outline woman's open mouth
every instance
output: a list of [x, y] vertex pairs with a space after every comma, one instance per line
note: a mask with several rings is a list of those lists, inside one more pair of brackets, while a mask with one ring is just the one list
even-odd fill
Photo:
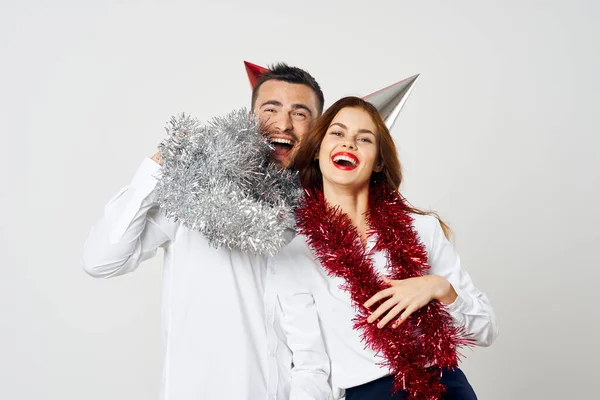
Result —
[[271, 144], [274, 148], [272, 155], [273, 158], [279, 161], [282, 161], [288, 158], [289, 155], [294, 148], [296, 144], [296, 142], [293, 138], [285, 136], [270, 136], [269, 140]]
[[360, 163], [358, 159], [354, 154], [347, 152], [339, 152], [334, 154], [331, 158], [335, 167], [342, 170], [352, 170], [356, 168]]

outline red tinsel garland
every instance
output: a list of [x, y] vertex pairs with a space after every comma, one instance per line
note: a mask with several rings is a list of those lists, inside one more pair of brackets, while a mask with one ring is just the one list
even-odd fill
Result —
[[[454, 326], [450, 315], [439, 301], [433, 301], [412, 314], [404, 323], [395, 328], [388, 324], [382, 329], [366, 321], [371, 311], [362, 305], [375, 294], [388, 287], [374, 269], [368, 253], [363, 246], [356, 230], [348, 216], [340, 210], [327, 204], [322, 192], [306, 192], [296, 213], [299, 233], [305, 235], [310, 246], [328, 274], [346, 279], [341, 289], [349, 292], [357, 312], [354, 322], [354, 329], [362, 329], [362, 340], [378, 354], [384, 357], [384, 364], [395, 374], [393, 391], [406, 390], [411, 399], [435, 400], [441, 398], [445, 390], [440, 381], [439, 369], [427, 367], [457, 368], [460, 353], [455, 349], [460, 346], [471, 346], [472, 342], [466, 335], [463, 327]], [[427, 252], [412, 227], [412, 219], [406, 210], [406, 205], [399, 193], [382, 184], [376, 184], [370, 189], [367, 221], [370, 227], [370, 234], [377, 234], [376, 251], [384, 251], [388, 259], [388, 278], [398, 280], [427, 275]]]

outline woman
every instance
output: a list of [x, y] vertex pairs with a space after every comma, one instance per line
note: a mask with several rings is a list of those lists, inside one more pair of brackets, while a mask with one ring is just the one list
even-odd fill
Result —
[[[487, 297], [474, 286], [468, 274], [462, 270], [458, 256], [445, 236], [449, 229], [437, 217], [410, 207], [398, 193], [402, 178], [400, 165], [392, 138], [377, 110], [359, 97], [347, 97], [338, 101], [327, 110], [315, 127], [303, 140], [296, 162], [306, 194], [296, 215], [299, 235], [273, 260], [277, 269], [278, 295], [284, 316], [283, 324], [294, 359], [293, 375], [303, 378], [292, 379], [292, 394], [304, 392], [298, 385], [310, 386], [305, 376], [329, 370], [322, 352], [326, 350], [331, 361], [331, 385], [346, 390], [346, 400], [359, 399], [476, 399], [475, 393], [457, 365], [456, 347], [473, 344], [489, 346], [497, 335], [495, 318]], [[314, 333], [320, 329], [325, 346], [316, 341]]]

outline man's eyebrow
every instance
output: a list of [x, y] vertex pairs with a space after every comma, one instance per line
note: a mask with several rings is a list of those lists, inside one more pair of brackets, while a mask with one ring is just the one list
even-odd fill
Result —
[[266, 105], [271, 105], [281, 107], [284, 105], [282, 103], [276, 100], [268, 100], [261, 104], [261, 108]]
[[295, 111], [297, 109], [301, 109], [306, 110], [312, 117], [312, 112], [310, 108], [306, 105], [301, 103], [296, 103], [298, 104], [293, 104], [292, 107]]

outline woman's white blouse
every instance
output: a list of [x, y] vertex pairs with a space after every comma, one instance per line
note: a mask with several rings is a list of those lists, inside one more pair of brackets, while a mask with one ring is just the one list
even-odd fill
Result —
[[[340, 289], [343, 278], [328, 276], [307, 245], [305, 236], [298, 236], [271, 261], [275, 270], [277, 294], [283, 311], [283, 325], [289, 346], [293, 353], [294, 373], [315, 369], [315, 362], [324, 360], [323, 355], [318, 353], [323, 346], [315, 341], [315, 332], [320, 330], [330, 359], [332, 386], [339, 388], [350, 388], [390, 374], [387, 369], [379, 365], [382, 360], [360, 340], [360, 332], [353, 329], [352, 323], [355, 313], [349, 294]], [[451, 283], [458, 295], [454, 303], [446, 306], [456, 323], [463, 326], [479, 346], [489, 346], [497, 336], [497, 326], [493, 310], [486, 295], [476, 288], [467, 272], [461, 268], [459, 256], [444, 235], [438, 220], [432, 216], [413, 215], [413, 225], [428, 254], [429, 273], [442, 276]], [[372, 258], [374, 267], [382, 274], [386, 274], [386, 258], [384, 252], [374, 252]], [[367, 246], [370, 250], [375, 244], [377, 238], [370, 238]]]

